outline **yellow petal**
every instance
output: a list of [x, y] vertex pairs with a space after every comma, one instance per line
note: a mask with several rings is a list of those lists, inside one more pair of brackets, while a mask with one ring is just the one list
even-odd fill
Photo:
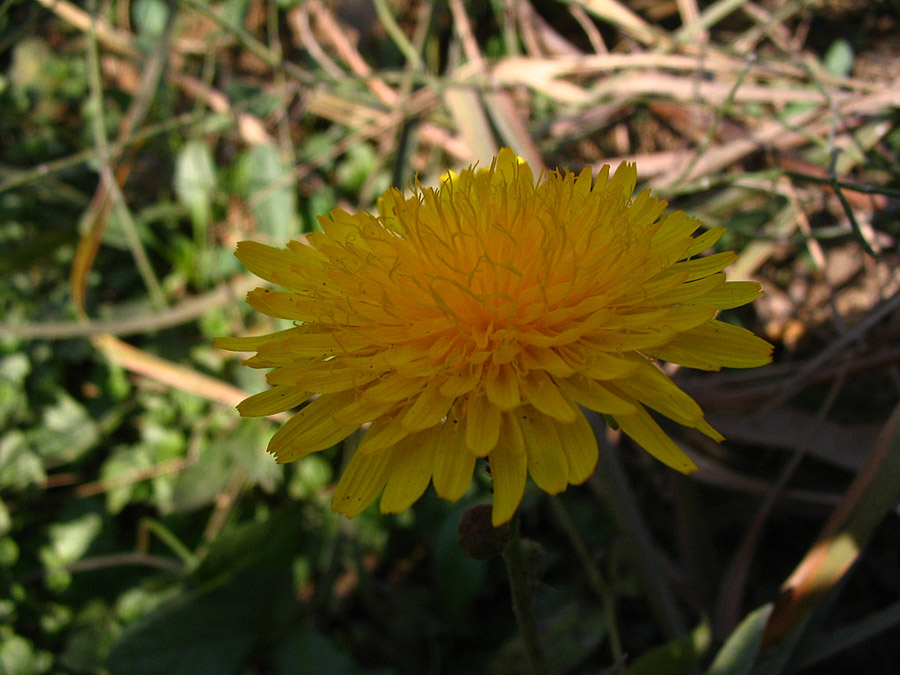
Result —
[[630, 376], [609, 385], [611, 391], [624, 393], [626, 398], [631, 397], [683, 425], [692, 426], [704, 416], [699, 405], [687, 394], [677, 387], [674, 382], [650, 362], [645, 362], [637, 372]]
[[342, 355], [347, 355], [370, 346], [370, 341], [360, 335], [346, 334], [335, 331], [326, 331], [316, 330], [310, 325], [305, 325], [288, 330], [284, 338], [268, 342], [263, 349], [263, 354], [267, 351], [278, 351], [295, 358], [311, 358], [320, 359]]
[[435, 490], [439, 496], [450, 501], [456, 501], [465, 494], [471, 482], [476, 459], [475, 455], [465, 447], [465, 432], [461, 418], [454, 409], [448, 416], [437, 437], [435, 454], [433, 479]]
[[608, 184], [608, 188], [612, 193], [619, 189], [625, 198], [630, 198], [633, 193], [637, 179], [637, 175], [636, 164], [623, 162], [616, 169]]
[[297, 294], [261, 288], [248, 292], [247, 301], [249, 305], [258, 311], [269, 316], [291, 320], [310, 322], [315, 321], [318, 317], [312, 302], [309, 298]]
[[690, 236], [703, 224], [698, 220], [687, 215], [682, 211], [675, 211], [663, 215], [659, 220], [659, 228], [654, 234], [651, 240], [651, 246], [655, 249], [659, 248], [670, 249], [674, 247], [680, 248], [683, 241], [687, 240], [689, 246], [682, 248], [681, 256], [685, 256], [694, 241]]
[[668, 466], [683, 473], [689, 473], [697, 469], [696, 465], [674, 442], [659, 426], [645, 409], [639, 408], [637, 413], [632, 415], [616, 415], [615, 420], [623, 431], [633, 439], [650, 454]]
[[721, 237], [725, 233], [726, 229], [721, 226], [716, 226], [694, 238], [692, 245], [685, 254], [685, 258], [690, 258], [712, 247]]
[[403, 416], [402, 423], [405, 428], [410, 431], [419, 431], [439, 424], [446, 415], [455, 399], [441, 395], [439, 385], [433, 383], [422, 390], [415, 400], [412, 405]]
[[677, 332], [664, 324], [658, 327], [632, 332], [626, 332], [620, 329], [606, 331], [602, 333], [596, 332], [584, 341], [588, 346], [600, 351], [617, 352], [642, 351], [658, 347], [671, 341]]
[[337, 411], [333, 414], [333, 418], [336, 424], [346, 426], [357, 427], [363, 424], [377, 419], [395, 409], [397, 406], [394, 402], [378, 401], [370, 401], [358, 395], [358, 392], [354, 400], [342, 409]]
[[572, 400], [589, 409], [600, 413], [614, 415], [634, 413], [636, 408], [633, 403], [612, 392], [600, 383], [587, 379], [575, 377], [560, 381], [560, 387]]
[[501, 411], [483, 395], [468, 397], [468, 405], [466, 413], [466, 445], [477, 457], [484, 457], [494, 448], [499, 439], [501, 423]]
[[215, 346], [221, 349], [231, 351], [256, 351], [262, 346], [271, 342], [276, 341], [302, 330], [301, 328], [293, 327], [288, 329], [269, 334], [257, 336], [237, 337], [220, 337], [214, 338], [214, 342]]
[[339, 481], [332, 499], [332, 510], [351, 518], [363, 512], [375, 499], [384, 488], [393, 459], [392, 452], [379, 453], [375, 455], [365, 456], [356, 451], [349, 461]]
[[345, 366], [338, 360], [323, 361], [313, 360], [305, 360], [283, 366], [269, 373], [266, 379], [271, 384], [288, 384], [301, 387], [320, 393], [333, 393], [362, 387], [378, 377], [378, 372]]
[[507, 443], [500, 443], [490, 452], [489, 459], [493, 488], [492, 526], [496, 527], [510, 520], [521, 502], [527, 476], [527, 461], [525, 452], [521, 448], [515, 449]]
[[528, 370], [543, 370], [555, 377], [566, 377], [570, 376], [575, 372], [571, 366], [552, 348], [548, 348], [544, 349], [532, 346], [528, 346], [521, 352], [519, 356], [522, 367]]
[[609, 380], [627, 377], [637, 369], [639, 364], [633, 360], [624, 358], [618, 355], [613, 355], [598, 349], [593, 349], [585, 345], [582, 349], [582, 355], [583, 365], [578, 369], [580, 373], [594, 380]]
[[725, 437], [708, 423], [704, 418], [691, 426], [717, 442], [725, 441]]
[[521, 431], [526, 446], [528, 470], [536, 485], [549, 494], [557, 494], [567, 488], [569, 472], [566, 457], [555, 425], [552, 419], [529, 406], [524, 406], [516, 411], [515, 419]]
[[689, 275], [689, 270], [678, 270], [669, 267], [652, 279], [636, 284], [615, 300], [617, 304], [625, 306], [632, 305], [665, 306], [674, 303], [665, 301], [669, 294], [676, 291], [682, 286]]
[[565, 397], [547, 373], [542, 371], [531, 371], [526, 377], [520, 380], [520, 385], [522, 393], [530, 404], [539, 411], [561, 422], [567, 423], [575, 420], [576, 413], [575, 409]]
[[280, 385], [254, 395], [244, 400], [238, 404], [237, 408], [241, 415], [250, 417], [270, 415], [288, 410], [307, 400], [313, 393], [302, 388], [288, 385]]
[[719, 309], [729, 309], [745, 305], [755, 300], [763, 293], [759, 283], [747, 281], [731, 281], [723, 284], [696, 299], [696, 303], [708, 303]]
[[632, 314], [620, 315], [616, 318], [619, 323], [617, 330], [627, 332], [634, 329], [643, 330], [659, 325], [665, 326], [666, 331], [682, 332], [696, 327], [713, 319], [717, 312], [715, 307], [704, 305], [681, 305], [658, 310], [639, 312]]
[[409, 435], [410, 432], [403, 427], [399, 414], [393, 416], [383, 417], [374, 421], [365, 433], [357, 449], [358, 454], [369, 455], [382, 451], [393, 446]]
[[268, 451], [274, 455], [279, 464], [295, 461], [312, 453], [326, 449], [349, 436], [358, 427], [337, 425], [333, 417], [355, 402], [355, 395], [351, 392], [339, 394], [324, 395], [313, 401], [293, 415], [274, 435], [268, 444]]
[[713, 320], [675, 337], [668, 344], [647, 350], [648, 354], [658, 358], [692, 368], [707, 370], [718, 370], [722, 367], [741, 368], [757, 367], [769, 363], [772, 357], [772, 345], [745, 329], [718, 321]]
[[406, 511], [424, 492], [431, 480], [433, 470], [436, 439], [439, 428], [434, 428], [409, 436], [395, 446], [391, 453], [393, 458], [391, 462], [386, 485], [380, 503], [380, 512], [385, 513], [400, 513]]
[[242, 241], [237, 244], [235, 255], [247, 269], [257, 276], [268, 281], [276, 283], [272, 273], [279, 270], [290, 270], [296, 259], [290, 252], [254, 241]]
[[717, 273], [693, 282], [681, 283], [672, 289], [648, 299], [655, 306], [668, 306], [688, 302], [692, 304], [706, 303], [705, 297], [715, 289], [724, 285], [726, 277], [724, 273]]
[[483, 384], [485, 392], [491, 402], [502, 410], [510, 410], [518, 406], [521, 402], [517, 377], [515, 371], [511, 365], [505, 363], [504, 365], [491, 367], [488, 375]]
[[598, 459], [598, 446], [596, 436], [590, 424], [582, 412], [578, 411], [575, 421], [570, 424], [556, 424], [557, 429], [566, 458], [568, 469], [568, 481], [572, 484], [580, 484], [587, 480], [594, 472]]
[[420, 392], [426, 382], [425, 378], [407, 378], [390, 372], [378, 382], [370, 385], [361, 393], [365, 398], [382, 401], [400, 401], [412, 397]]
[[442, 395], [450, 397], [459, 397], [474, 390], [478, 384], [478, 375], [481, 371], [475, 371], [465, 375], [454, 375], [448, 376], [440, 389]]
[[738, 255], [734, 252], [728, 251], [682, 262], [677, 263], [674, 267], [682, 270], [686, 269], [690, 271], [687, 281], [692, 281], [719, 272], [736, 260]]

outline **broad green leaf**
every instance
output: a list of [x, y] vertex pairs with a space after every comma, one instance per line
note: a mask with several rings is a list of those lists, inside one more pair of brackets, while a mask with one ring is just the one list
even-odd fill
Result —
[[117, 514], [132, 501], [136, 491], [141, 487], [141, 483], [135, 478], [149, 468], [153, 463], [150, 456], [144, 447], [138, 446], [117, 446], [103, 464], [101, 470], [101, 480], [109, 487], [106, 491], [106, 507], [110, 514]]
[[73, 673], [101, 673], [106, 655], [117, 633], [117, 625], [112, 612], [102, 600], [93, 600], [80, 610], [74, 622], [75, 629], [70, 633], [59, 659], [60, 664]]
[[247, 201], [256, 219], [259, 231], [270, 236], [272, 240], [280, 244], [295, 236], [299, 232], [298, 223], [297, 200], [294, 181], [291, 168], [282, 161], [277, 149], [271, 145], [258, 144], [246, 151], [239, 161], [238, 172], [238, 188]]
[[462, 552], [458, 544], [456, 532], [460, 515], [465, 510], [461, 504], [448, 513], [435, 539], [434, 562], [434, 574], [441, 592], [441, 598], [449, 619], [453, 621], [460, 621], [469, 609], [476, 594], [484, 583], [486, 571], [486, 562], [472, 559]]
[[284, 509], [264, 522], [244, 526], [216, 540], [207, 556], [191, 577], [191, 590], [166, 603], [127, 628], [113, 646], [107, 664], [112, 674], [137, 675], [221, 675], [247, 672], [254, 654], [266, 654], [271, 637], [282, 632], [293, 617], [294, 605], [291, 560], [310, 539], [302, 536], [302, 519], [300, 510], [293, 506]]
[[772, 609], [772, 604], [767, 604], [750, 613], [728, 638], [718, 653], [706, 675], [745, 675], [750, 672], [759, 652], [767, 622]]
[[333, 471], [330, 463], [318, 454], [314, 454], [307, 457], [301, 462], [296, 463], [288, 488], [288, 492], [293, 499], [308, 499], [319, 493], [333, 478]]
[[48, 671], [52, 663], [52, 656], [47, 652], [37, 651], [30, 641], [21, 636], [0, 633], [0, 673], [7, 673], [19, 675], [37, 675]]
[[75, 460], [95, 445], [101, 437], [96, 423], [81, 404], [64, 392], [59, 392], [57, 401], [43, 412], [42, 425], [29, 434], [29, 443], [45, 460], [53, 464], [67, 463]]
[[39, 483], [45, 479], [46, 475], [40, 456], [29, 447], [25, 433], [15, 430], [7, 433], [0, 438], [0, 487], [22, 490], [30, 485]]
[[823, 65], [826, 71], [833, 75], [843, 77], [847, 77], [852, 74], [854, 58], [854, 52], [852, 46], [846, 39], [841, 38], [832, 42], [825, 54], [823, 61]]
[[712, 635], [710, 623], [706, 620], [701, 623], [687, 636], [670, 641], [639, 656], [632, 662], [627, 671], [628, 675], [680, 675], [690, 673], [703, 657], [711, 643]]
[[368, 670], [362, 668], [336, 646], [327, 636], [312, 628], [304, 626], [298, 626], [274, 648], [271, 658], [272, 675], [317, 675], [328, 673], [347, 675], [387, 675], [394, 671], [387, 669]]
[[378, 161], [375, 151], [370, 145], [363, 143], [351, 147], [338, 165], [335, 174], [339, 187], [349, 192], [357, 193], [372, 173], [378, 169]]
[[186, 143], [176, 159], [174, 182], [174, 188], [179, 201], [189, 210], [195, 231], [195, 240], [204, 235], [211, 219], [212, 203], [216, 185], [216, 171], [212, 153], [207, 143], [201, 140], [193, 140]]
[[150, 40], [155, 39], [161, 36], [164, 30], [168, 15], [167, 3], [162, 0], [137, 0], [133, 6], [134, 18], [138, 31], [139, 37]]
[[102, 527], [102, 519], [97, 513], [88, 513], [81, 517], [64, 523], [55, 523], [48, 528], [49, 544], [41, 549], [41, 558], [47, 568], [62, 567], [73, 563], [81, 558], [87, 550], [91, 543], [100, 532]]
[[865, 463], [848, 489], [842, 501], [829, 519], [819, 537], [782, 587], [780, 596], [774, 607], [766, 634], [766, 644], [772, 644], [790, 632], [805, 618], [840, 581], [855, 562], [877, 526], [896, 502], [900, 489], [900, 406], [897, 406], [885, 425]]

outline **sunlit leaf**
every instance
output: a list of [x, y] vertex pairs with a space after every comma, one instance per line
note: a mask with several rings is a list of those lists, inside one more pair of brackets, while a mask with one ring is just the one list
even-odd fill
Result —
[[772, 606], [767, 604], [750, 613], [728, 638], [718, 653], [706, 675], [745, 675], [750, 672], [759, 652], [767, 621], [772, 610]]
[[190, 212], [196, 233], [205, 233], [211, 218], [212, 201], [216, 187], [216, 174], [214, 160], [208, 144], [200, 140], [193, 140], [186, 143], [176, 158], [174, 188], [179, 200]]
[[257, 144], [246, 151], [240, 160], [238, 168], [238, 186], [247, 201], [256, 220], [258, 229], [276, 241], [287, 241], [299, 232], [298, 224], [297, 201], [291, 169], [282, 160], [276, 147], [269, 145]]

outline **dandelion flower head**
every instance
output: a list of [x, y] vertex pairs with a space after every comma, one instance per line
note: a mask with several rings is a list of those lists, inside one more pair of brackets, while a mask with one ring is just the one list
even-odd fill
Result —
[[454, 502], [468, 490], [478, 458], [488, 461], [493, 485], [493, 524], [508, 522], [519, 505], [528, 475], [539, 488], [553, 495], [584, 481], [593, 473], [599, 455], [595, 435], [581, 407], [604, 414], [655, 458], [683, 473], [697, 468], [648, 413], [648, 408], [719, 441], [723, 437], [706, 422], [701, 408], [655, 365], [657, 359], [704, 370], [759, 366], [771, 361], [771, 346], [748, 331], [716, 320], [717, 312], [752, 302], [761, 292], [757, 283], [726, 280], [722, 270], [737, 257], [729, 252], [697, 257], [715, 243], [724, 230], [716, 227], [694, 237], [701, 223], [681, 212], [664, 212], [667, 203], [644, 191], [635, 196], [635, 165], [623, 164], [615, 171], [549, 172], [536, 182], [529, 165], [504, 148], [488, 168], [471, 168], [445, 177], [437, 189], [415, 186], [409, 195], [392, 188], [378, 200], [378, 215], [335, 210], [320, 219], [321, 230], [281, 249], [254, 242], [240, 242], [236, 255], [250, 271], [285, 290], [255, 289], [247, 302], [261, 313], [294, 321], [295, 327], [260, 337], [220, 338], [216, 344], [228, 350], [257, 352], [245, 365], [272, 369], [266, 378], [272, 387], [241, 402], [241, 415], [264, 416], [302, 406], [273, 436], [268, 448], [279, 462], [291, 462], [334, 445], [370, 423], [336, 487], [332, 508], [352, 518], [381, 495], [380, 510], [387, 513], [406, 511], [432, 483], [439, 496]]

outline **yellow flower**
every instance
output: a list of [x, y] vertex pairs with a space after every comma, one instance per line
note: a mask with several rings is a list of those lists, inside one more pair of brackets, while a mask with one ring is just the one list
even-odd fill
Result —
[[697, 468], [650, 416], [646, 407], [720, 441], [723, 437], [706, 422], [699, 406], [656, 367], [655, 358], [704, 370], [763, 365], [771, 360], [771, 346], [750, 332], [714, 319], [718, 311], [750, 303], [761, 293], [757, 283], [726, 281], [722, 270], [737, 257], [731, 252], [698, 257], [722, 235], [722, 227], [692, 237], [701, 223], [681, 212], [663, 213], [667, 204], [644, 191], [635, 197], [636, 167], [623, 163], [611, 178], [608, 166], [593, 180], [590, 172], [551, 172], [536, 184], [530, 167], [505, 148], [487, 170], [472, 168], [446, 176], [438, 190], [417, 186], [410, 197], [392, 188], [378, 201], [379, 216], [335, 210], [320, 219], [322, 231], [280, 249], [253, 242], [240, 242], [236, 255], [251, 272], [287, 290], [256, 289], [247, 296], [250, 306], [265, 314], [295, 321], [296, 327], [260, 337], [218, 339], [222, 349], [257, 352], [245, 365], [272, 369], [267, 378], [273, 388], [248, 398], [237, 407], [243, 416], [271, 415], [310, 401], [274, 434], [268, 448], [279, 462], [292, 462], [340, 442], [365, 423], [371, 423], [342, 476], [333, 498], [333, 509], [352, 518], [380, 496], [382, 513], [408, 510], [432, 481], [438, 495], [452, 501], [462, 497], [470, 484], [477, 458], [487, 458], [493, 482], [493, 524], [509, 521], [520, 503], [527, 476], [551, 495], [589, 478], [599, 457], [595, 436], [579, 405], [604, 414], [658, 460], [684, 473]]

